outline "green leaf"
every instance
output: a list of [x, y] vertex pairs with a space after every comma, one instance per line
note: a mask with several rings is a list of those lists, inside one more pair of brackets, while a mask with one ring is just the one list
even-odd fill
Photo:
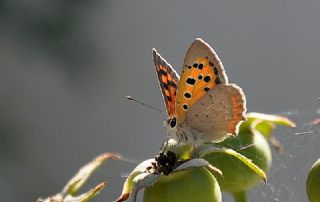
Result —
[[221, 154], [226, 154], [234, 157], [243, 163], [255, 173], [260, 177], [261, 177], [265, 184], [266, 184], [267, 178], [266, 173], [251, 161], [251, 160], [235, 151], [231, 149], [220, 147], [220, 148], [215, 145], [211, 144], [204, 144], [196, 149], [195, 154], [201, 158], [203, 158], [207, 155], [214, 155], [214, 153]]
[[148, 159], [139, 164], [130, 174], [125, 181], [124, 185], [123, 186], [122, 193], [118, 198], [116, 201], [116, 202], [120, 202], [125, 201], [128, 199], [134, 185], [134, 178], [139, 175], [146, 172], [147, 168], [153, 164], [150, 164], [156, 161], [153, 159]]
[[266, 114], [262, 113], [252, 112], [251, 113], [247, 113], [247, 117], [248, 121], [256, 119], [258, 119], [266, 121], [280, 125], [288, 127], [295, 127], [296, 125], [295, 123], [290, 120], [286, 117], [277, 115]]
[[[247, 114], [247, 122], [258, 130], [265, 135], [263, 132], [271, 131], [273, 131], [269, 129], [273, 129], [275, 128], [275, 124], [287, 127], [291, 127], [292, 128], [296, 126], [294, 122], [293, 122], [289, 119], [287, 117], [275, 115], [267, 114], [253, 112]], [[259, 126], [258, 127], [259, 124], [263, 124]]]
[[66, 184], [61, 193], [59, 193], [53, 196], [50, 196], [45, 199], [38, 199], [37, 202], [86, 202], [92, 198], [100, 192], [107, 184], [106, 182], [103, 182], [99, 184], [89, 191], [80, 195], [76, 196], [74, 195], [76, 195], [78, 191], [91, 175], [95, 170], [103, 164], [106, 160], [111, 159], [119, 160], [123, 158], [121, 156], [120, 154], [112, 153], [105, 153], [98, 156], [93, 160], [84, 166], [77, 172], [75, 176], [71, 178], [67, 184]]
[[79, 170], [75, 176], [66, 184], [61, 193], [62, 196], [66, 196], [69, 195], [74, 196], [76, 195], [78, 191], [87, 180], [94, 171], [103, 164], [106, 160], [111, 159], [113, 159], [118, 160], [122, 158], [120, 154], [112, 153], [105, 153], [100, 155], [90, 162], [81, 168]]
[[311, 168], [308, 174], [306, 185], [306, 190], [308, 198], [310, 202], [319, 202], [320, 200], [320, 194], [319, 190], [320, 184], [320, 159], [318, 159]]
[[273, 136], [272, 135], [273, 130], [276, 128], [276, 125], [279, 125], [292, 128], [296, 126], [294, 122], [283, 116], [282, 116], [267, 114], [253, 112], [247, 114], [247, 119], [240, 127], [240, 133], [255, 131], [257, 131], [261, 133], [266, 139], [270, 141], [273, 146], [275, 146], [276, 149], [281, 152], [283, 151], [283, 147], [281, 143]]
[[272, 132], [275, 128], [275, 124], [272, 123], [267, 121], [260, 120], [256, 120], [252, 122], [252, 126], [254, 130], [255, 129], [261, 133], [266, 139], [270, 139], [272, 135]]
[[75, 197], [71, 195], [66, 196], [63, 202], [86, 202], [88, 201], [98, 194], [107, 184], [106, 182], [102, 182], [95, 187], [89, 191], [80, 195]]

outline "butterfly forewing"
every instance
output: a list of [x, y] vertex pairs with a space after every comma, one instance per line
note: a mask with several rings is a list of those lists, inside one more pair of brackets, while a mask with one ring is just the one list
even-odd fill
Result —
[[152, 50], [153, 54], [153, 58], [156, 70], [159, 83], [162, 93], [166, 107], [167, 111], [169, 117], [174, 116], [176, 113], [176, 95], [179, 78], [179, 77], [175, 71], [171, 66], [171, 65], [164, 60], [159, 53], [157, 53], [155, 49]]
[[181, 77], [179, 84], [179, 89], [177, 95], [176, 111], [178, 122], [181, 123], [184, 121], [186, 112], [211, 89], [212, 89], [220, 84], [224, 84], [228, 83], [228, 79], [226, 75], [222, 64], [219, 58], [212, 48], [205, 42], [201, 39], [196, 39], [191, 45], [185, 56]]

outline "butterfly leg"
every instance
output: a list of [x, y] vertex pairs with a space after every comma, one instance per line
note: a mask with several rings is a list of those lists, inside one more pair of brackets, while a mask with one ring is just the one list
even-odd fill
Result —
[[168, 144], [169, 139], [166, 139], [160, 148], [160, 152], [166, 151]]
[[164, 152], [168, 150], [168, 148], [172, 147], [172, 146], [174, 147], [178, 145], [179, 145], [179, 141], [178, 143], [175, 139], [171, 138], [167, 138], [164, 142], [160, 149], [160, 152]]

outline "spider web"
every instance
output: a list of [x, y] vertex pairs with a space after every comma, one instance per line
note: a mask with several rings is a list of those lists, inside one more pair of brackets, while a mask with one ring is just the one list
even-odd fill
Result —
[[[297, 124], [295, 128], [290, 128], [279, 126], [273, 132], [273, 136], [283, 145], [284, 151], [282, 153], [277, 150], [270, 144], [272, 151], [272, 164], [271, 169], [267, 172], [268, 180], [266, 187], [261, 181], [261, 184], [254, 188], [248, 191], [248, 197], [250, 202], [306, 202], [308, 201], [306, 193], [306, 181], [308, 172], [315, 161], [320, 158], [320, 99], [317, 98], [308, 102], [301, 106], [296, 107], [287, 111], [278, 113], [272, 112], [269, 113], [287, 117]], [[235, 202], [231, 195], [227, 193], [223, 193], [223, 202]], [[142, 195], [143, 191], [139, 192], [137, 201], [142, 201]], [[121, 177], [123, 178], [127, 177], [128, 173]]]
[[[273, 134], [280, 142], [284, 147], [284, 153], [279, 153], [276, 149], [272, 148], [272, 164], [271, 169], [267, 172], [268, 178], [268, 182], [266, 186], [262, 184], [256, 188], [250, 190], [248, 196], [250, 201], [257, 202], [306, 202], [308, 201], [306, 193], [306, 181], [308, 172], [315, 161], [320, 158], [320, 99], [315, 99], [303, 105], [281, 113], [272, 113], [275, 114], [282, 115], [287, 117], [296, 123], [296, 128], [290, 129], [280, 126], [275, 130]], [[227, 194], [223, 194], [223, 202], [233, 202], [232, 197]]]

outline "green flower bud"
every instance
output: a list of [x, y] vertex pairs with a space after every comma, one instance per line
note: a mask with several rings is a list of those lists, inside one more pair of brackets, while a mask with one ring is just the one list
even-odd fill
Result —
[[205, 168], [191, 168], [186, 170], [171, 173], [167, 176], [163, 175], [154, 185], [145, 189], [143, 197], [143, 202], [192, 202], [199, 201], [218, 202], [222, 202], [220, 188], [214, 176]]
[[[212, 165], [213, 165], [222, 171], [222, 176], [217, 175], [216, 177], [222, 190], [234, 194], [246, 191], [255, 186], [259, 183], [261, 183], [261, 177], [251, 169], [245, 164], [233, 156], [227, 154], [221, 153], [213, 153], [205, 156], [205, 159]], [[234, 150], [243, 155], [249, 159], [251, 159], [254, 164], [264, 171], [266, 171], [270, 168], [272, 159], [271, 152], [270, 148], [266, 140], [259, 132], [255, 131], [255, 132], [246, 131], [244, 132], [240, 132], [238, 136], [232, 137], [223, 141], [220, 145]]]
[[311, 168], [310, 172], [309, 172], [306, 184], [306, 190], [308, 198], [310, 202], [320, 202], [320, 160], [319, 158]]

